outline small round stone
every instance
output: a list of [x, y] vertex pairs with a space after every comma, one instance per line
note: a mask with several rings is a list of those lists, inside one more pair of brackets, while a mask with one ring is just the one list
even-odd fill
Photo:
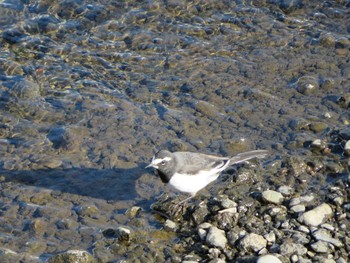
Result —
[[262, 193], [262, 197], [264, 201], [275, 204], [281, 204], [283, 202], [284, 198], [282, 194], [278, 192], [271, 190], [267, 190]]
[[282, 261], [277, 257], [273, 255], [265, 255], [260, 257], [259, 257], [257, 261], [255, 262], [260, 263], [282, 263]]

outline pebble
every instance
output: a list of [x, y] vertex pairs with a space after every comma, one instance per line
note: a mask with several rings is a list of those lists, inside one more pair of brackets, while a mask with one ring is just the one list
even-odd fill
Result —
[[300, 204], [301, 205], [296, 205], [290, 208], [290, 210], [294, 213], [300, 213], [305, 211], [306, 209], [304, 205]]
[[314, 196], [313, 195], [309, 195], [307, 196], [302, 196], [294, 198], [290, 200], [289, 207], [290, 207], [301, 204], [308, 204], [312, 202], [313, 202], [314, 198]]
[[324, 242], [330, 243], [337, 247], [342, 247], [343, 245], [343, 243], [339, 240], [335, 238], [332, 238], [330, 234], [327, 230], [323, 229], [320, 229], [312, 233], [313, 237], [317, 240], [322, 241], [326, 241]]
[[142, 208], [138, 206], [134, 206], [130, 208], [125, 212], [125, 216], [126, 215], [131, 218], [135, 218], [142, 210]]
[[284, 186], [280, 186], [278, 189], [278, 193], [279, 191], [282, 195], [286, 196], [289, 196], [293, 194], [294, 194], [294, 189], [291, 187], [286, 185], [282, 185]]
[[298, 221], [308, 226], [317, 226], [325, 222], [333, 213], [333, 212], [331, 208], [328, 204], [324, 203], [311, 210], [304, 213], [298, 217]]
[[120, 241], [129, 241], [130, 239], [131, 232], [128, 228], [121, 226], [120, 226], [115, 229], [109, 228], [103, 231], [103, 235], [108, 238], [116, 238]]
[[274, 243], [276, 240], [276, 236], [274, 232], [270, 232], [270, 233], [264, 235], [264, 238], [270, 243]]
[[167, 219], [164, 224], [164, 229], [167, 231], [172, 231], [172, 232], [176, 231], [177, 227], [176, 223], [172, 221], [169, 219]]
[[309, 95], [315, 91], [319, 86], [319, 84], [317, 78], [313, 76], [303, 76], [301, 77], [300, 77], [295, 85], [296, 85], [296, 90], [302, 94], [305, 95]]
[[294, 254], [299, 255], [304, 255], [307, 253], [307, 249], [304, 246], [304, 245], [297, 243], [292, 243], [285, 241], [280, 247], [280, 254], [283, 255], [290, 255]]
[[309, 233], [310, 232], [309, 228], [303, 225], [300, 225], [298, 228], [299, 231], [305, 233]]
[[327, 253], [329, 249], [327, 243], [323, 241], [318, 241], [316, 242], [312, 244], [311, 243], [311, 247], [315, 252], [320, 253]]
[[350, 156], [350, 140], [348, 140], [345, 144], [344, 149], [344, 153], [348, 156]]
[[209, 245], [214, 246], [219, 248], [224, 249], [227, 243], [227, 239], [225, 235], [225, 231], [221, 230], [214, 226], [212, 226], [211, 228], [210, 226], [208, 233], [206, 237], [206, 241]]
[[86, 251], [82, 250], [69, 250], [65, 252], [64, 253], [52, 256], [47, 262], [50, 263], [73, 262], [86, 263], [90, 263], [94, 262], [94, 260], [91, 254]]
[[207, 231], [201, 228], [198, 229], [198, 234], [201, 240], [205, 240], [207, 233]]
[[273, 255], [263, 255], [265, 256], [260, 256], [256, 262], [257, 263], [282, 263], [282, 261], [277, 257]]
[[342, 197], [337, 197], [333, 199], [333, 203], [339, 206], [341, 206], [344, 202], [344, 198]]
[[284, 198], [282, 194], [276, 191], [271, 190], [267, 190], [262, 193], [262, 197], [264, 201], [275, 204], [281, 204], [283, 202]]
[[256, 233], [249, 233], [251, 234], [247, 234], [241, 241], [240, 244], [244, 250], [252, 250], [255, 252], [257, 252], [266, 247], [267, 243], [266, 239], [263, 236], [255, 234]]

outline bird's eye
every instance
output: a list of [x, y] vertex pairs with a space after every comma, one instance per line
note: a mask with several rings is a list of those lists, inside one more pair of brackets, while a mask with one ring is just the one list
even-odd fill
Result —
[[163, 160], [160, 164], [163, 166], [166, 164], [165, 160], [164, 162]]

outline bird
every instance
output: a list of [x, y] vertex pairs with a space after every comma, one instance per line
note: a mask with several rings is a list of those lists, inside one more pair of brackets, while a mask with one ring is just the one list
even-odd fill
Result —
[[181, 203], [195, 196], [197, 192], [205, 187], [210, 183], [217, 179], [222, 171], [235, 164], [245, 162], [254, 158], [265, 158], [270, 153], [266, 150], [256, 150], [240, 153], [232, 157], [222, 157], [213, 155], [209, 155], [201, 153], [180, 151], [176, 152], [171, 152], [167, 150], [160, 150], [154, 155], [150, 164], [145, 167], [147, 168], [154, 167], [156, 173], [160, 178], [162, 182], [169, 185], [174, 189], [184, 193], [190, 194], [190, 197], [185, 199]]

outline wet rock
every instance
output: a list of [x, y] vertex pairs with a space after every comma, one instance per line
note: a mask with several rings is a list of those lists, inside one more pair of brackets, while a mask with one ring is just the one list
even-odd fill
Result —
[[41, 254], [46, 250], [47, 246], [48, 245], [44, 242], [41, 242], [36, 240], [32, 240], [28, 242], [27, 241], [26, 246], [27, 250], [26, 251], [32, 254]]
[[[278, 3], [280, 8], [283, 12], [288, 13], [292, 12], [303, 7], [303, 1], [301, 0], [281, 0], [276, 2]], [[274, 3], [273, 1], [272, 3]]]
[[205, 101], [198, 101], [194, 106], [196, 110], [204, 115], [209, 118], [215, 118], [219, 113], [217, 108], [213, 105]]
[[289, 121], [289, 126], [292, 130], [296, 131], [307, 130], [309, 129], [309, 121], [306, 120], [302, 118], [298, 117], [294, 118]]
[[277, 204], [281, 204], [283, 202], [284, 198], [282, 194], [278, 192], [271, 190], [267, 190], [262, 193], [262, 199], [267, 202], [270, 203]]
[[142, 210], [142, 208], [137, 206], [134, 206], [130, 208], [125, 212], [125, 216], [126, 215], [130, 218], [135, 218]]
[[75, 210], [79, 216], [86, 217], [93, 217], [98, 215], [99, 213], [99, 209], [94, 205], [83, 205], [85, 206], [80, 206], [75, 208]]
[[44, 234], [47, 229], [48, 226], [46, 221], [43, 220], [39, 218], [31, 221], [25, 226], [24, 230], [28, 230], [29, 231], [33, 234], [36, 235], [40, 235]]
[[79, 250], [68, 250], [68, 251], [61, 254], [56, 255], [51, 257], [47, 262], [50, 263], [79, 263], [93, 263], [95, 262], [91, 254], [90, 255], [87, 251]]
[[81, 144], [83, 138], [82, 137], [82, 131], [83, 129], [77, 127], [73, 128], [63, 127], [65, 126], [62, 126], [51, 129], [48, 134], [47, 137], [52, 143], [54, 148], [57, 149], [73, 150], [77, 147], [76, 146]]
[[317, 140], [312, 141], [310, 147], [315, 150], [319, 150], [318, 151], [326, 149], [327, 145], [328, 144], [324, 141], [320, 139], [315, 139]]
[[18, 98], [25, 99], [32, 99], [36, 98], [40, 96], [40, 88], [38, 84], [27, 80], [22, 80], [15, 83], [10, 91], [11, 95], [12, 95]]
[[306, 212], [299, 216], [298, 221], [308, 226], [317, 226], [325, 222], [333, 213], [332, 209], [328, 204], [324, 203], [311, 210]]
[[214, 226], [211, 226], [208, 231], [206, 238], [206, 240], [207, 244], [223, 249], [224, 249], [227, 243], [227, 239], [225, 235], [225, 231], [221, 230]]
[[128, 228], [120, 226], [121, 227], [119, 227], [115, 229], [110, 228], [103, 231], [103, 235], [107, 238], [116, 238], [120, 241], [130, 241], [131, 236], [131, 232]]
[[330, 33], [326, 33], [328, 34], [324, 34], [320, 36], [319, 40], [321, 45], [322, 45], [326, 47], [333, 47], [335, 46], [335, 42], [336, 40], [334, 36]]
[[46, 159], [40, 162], [40, 164], [44, 167], [48, 168], [53, 169], [57, 168], [61, 166], [63, 162], [62, 161], [57, 159], [52, 158], [50, 159]]
[[69, 229], [76, 228], [78, 227], [78, 223], [74, 220], [72, 220], [68, 218], [63, 218], [65, 219], [58, 220], [56, 223], [56, 227], [61, 230], [65, 230]]
[[164, 229], [167, 231], [172, 231], [172, 232], [176, 231], [177, 227], [176, 223], [168, 219], [167, 219], [164, 224]]
[[327, 129], [328, 127], [328, 125], [326, 123], [322, 122], [312, 122], [309, 126], [310, 130], [316, 133], [322, 132], [323, 131]]
[[266, 247], [267, 243], [263, 236], [253, 233], [249, 233], [251, 234], [247, 234], [240, 242], [240, 246], [246, 251], [250, 251], [251, 250], [255, 252], [257, 252], [261, 250]]
[[313, 93], [319, 86], [319, 84], [318, 79], [312, 76], [303, 76], [302, 78], [301, 76], [295, 84], [296, 90], [300, 93], [304, 95], [309, 95]]
[[280, 254], [283, 255], [289, 256], [293, 254], [295, 254], [301, 256], [306, 254], [307, 253], [307, 249], [304, 246], [304, 245], [297, 243], [292, 243], [287, 241], [282, 244], [281, 243], [280, 250]]
[[346, 128], [341, 130], [340, 129], [338, 136], [340, 139], [345, 140], [350, 140], [350, 128]]
[[265, 256], [260, 256], [256, 262], [257, 263], [282, 263], [282, 261], [277, 257], [273, 255], [263, 255]]
[[16, 252], [12, 250], [7, 248], [2, 248], [1, 246], [0, 251], [0, 255], [2, 263], [3, 262], [20, 262], [21, 256], [21, 255]]

